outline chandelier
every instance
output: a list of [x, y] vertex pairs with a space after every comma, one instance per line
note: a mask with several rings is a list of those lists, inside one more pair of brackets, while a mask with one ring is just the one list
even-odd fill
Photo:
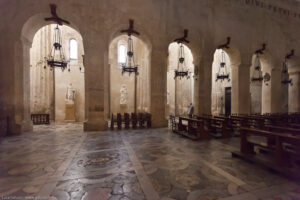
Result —
[[255, 59], [255, 67], [253, 71], [253, 74], [251, 80], [253, 82], [261, 82], [263, 79], [261, 68], [260, 59], [259, 60], [259, 55], [257, 52]]
[[292, 85], [292, 79], [289, 79], [288, 70], [288, 66], [287, 62], [289, 58], [290, 59], [294, 54], [294, 50], [291, 50], [291, 53], [290, 53], [286, 56], [284, 61], [283, 64], [281, 76], [282, 77], [282, 81], [281, 81], [284, 85], [288, 84]]
[[216, 74], [216, 83], [219, 79], [221, 82], [224, 81], [226, 78], [228, 81], [229, 82], [230, 81], [229, 72], [227, 72], [227, 66], [226, 62], [225, 53], [223, 49], [222, 48], [221, 55], [221, 59], [219, 69], [217, 73]]
[[129, 19], [129, 28], [126, 30], [121, 30], [121, 33], [127, 33], [128, 37], [128, 47], [126, 61], [125, 63], [121, 65], [122, 69], [122, 75], [127, 72], [130, 76], [132, 74], [130, 73], [135, 73], [135, 75], [138, 75], [138, 65], [135, 64], [134, 58], [133, 41], [131, 37], [131, 35], [136, 34], [136, 35], [140, 35], [139, 32], [135, 31], [134, 28], [134, 20]]
[[[54, 30], [53, 41], [53, 45], [50, 52], [49, 56], [46, 59], [48, 66], [52, 67], [50, 68], [52, 69], [56, 67], [61, 68], [62, 72], [63, 71], [67, 68], [68, 64], [68, 62], [66, 61], [62, 46], [62, 42], [61, 31], [59, 28], [59, 27], [58, 23], [56, 27]], [[70, 67], [68, 70], [70, 71]], [[43, 67], [46, 68], [46, 67], [47, 66]]]
[[186, 68], [185, 60], [185, 56], [183, 43], [189, 43], [188, 39], [187, 41], [188, 34], [188, 30], [186, 28], [184, 31], [184, 36], [180, 38], [173, 40], [179, 44], [179, 56], [177, 69], [175, 71], [175, 75], [174, 79], [176, 79], [178, 76], [181, 79], [185, 77], [188, 79], [190, 78], [190, 73], [187, 67]]

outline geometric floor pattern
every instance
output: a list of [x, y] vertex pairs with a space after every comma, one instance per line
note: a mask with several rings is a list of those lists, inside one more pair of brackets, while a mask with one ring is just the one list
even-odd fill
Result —
[[46, 126], [35, 126], [33, 132], [24, 134], [19, 136], [9, 137], [0, 140], [0, 199], [49, 199], [54, 200], [59, 199], [64, 200], [113, 199], [128, 200], [158, 199], [167, 200], [215, 200], [219, 199], [226, 200], [300, 200], [300, 184], [292, 181], [260, 167], [231, 156], [231, 151], [239, 149], [240, 138], [236, 137], [229, 139], [215, 139], [207, 141], [193, 141], [171, 133], [168, 129], [155, 129], [111, 131], [84, 133], [82, 124], [57, 124]]

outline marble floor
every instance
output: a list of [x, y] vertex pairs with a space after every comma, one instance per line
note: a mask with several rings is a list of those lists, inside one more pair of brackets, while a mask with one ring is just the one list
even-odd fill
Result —
[[300, 183], [293, 182], [253, 164], [231, 157], [231, 151], [239, 148], [239, 138], [223, 139], [218, 139], [207, 141], [192, 141], [171, 133], [168, 129], [162, 129], [98, 132], [84, 133], [82, 124], [58, 124], [47, 126], [35, 126], [33, 132], [17, 136], [0, 139], [0, 199], [30, 199], [95, 200], [110, 199], [133, 200], [154, 199], [170, 200], [174, 199], [201, 200], [300, 200]]

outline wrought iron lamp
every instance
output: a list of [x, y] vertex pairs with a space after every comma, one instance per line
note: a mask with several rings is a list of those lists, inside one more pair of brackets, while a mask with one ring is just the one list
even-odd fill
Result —
[[128, 42], [127, 55], [125, 64], [123, 64], [121, 65], [122, 69], [122, 75], [127, 72], [130, 76], [132, 74], [130, 73], [135, 73], [135, 75], [138, 75], [138, 65], [135, 64], [134, 56], [133, 41], [131, 37], [131, 35], [136, 34], [136, 35], [140, 35], [139, 32], [135, 31], [134, 28], [134, 20], [129, 19], [129, 28], [126, 30], [121, 30], [121, 33], [127, 33], [128, 37]]
[[186, 28], [184, 31], [184, 36], [180, 38], [173, 40], [179, 44], [179, 56], [177, 69], [175, 70], [175, 74], [174, 78], [175, 80], [178, 76], [181, 79], [185, 77], [188, 79], [190, 78], [190, 73], [187, 67], [186, 68], [185, 60], [185, 56], [183, 43], [189, 43], [188, 39], [187, 41], [188, 34], [188, 30]]
[[[52, 69], [56, 67], [61, 68], [63, 72], [67, 68], [68, 64], [68, 62], [66, 61], [62, 46], [62, 43], [61, 32], [59, 28], [59, 27], [58, 23], [55, 29], [54, 28], [53, 45], [49, 55], [47, 59], [46, 57], [47, 63], [47, 65], [51, 67]], [[69, 70], [70, 72], [70, 69]]]
[[[63, 18], [58, 17], [56, 9], [58, 7], [54, 4], [50, 4], [51, 15], [53, 16], [46, 18], [45, 17], [45, 21], [52, 21], [56, 23], [57, 25], [55, 29], [54, 30], [53, 45], [51, 49], [50, 54], [46, 59], [46, 63], [53, 69], [54, 67], [58, 67], [62, 69], [63, 72], [68, 65], [68, 62], [66, 61], [62, 46], [62, 41], [61, 32], [59, 28], [59, 25], [63, 25], [63, 23], [67, 24], [71, 24], [66, 20], [62, 19]], [[46, 68], [46, 67], [47, 66], [43, 67]], [[69, 70], [70, 72], [70, 67]]]
[[259, 54], [257, 52], [255, 59], [255, 67], [253, 71], [253, 74], [251, 80], [253, 82], [262, 82], [263, 80], [262, 72], [261, 70], [261, 66], [259, 58]]
[[231, 38], [229, 37], [227, 37], [227, 40], [225, 44], [219, 45], [217, 49], [221, 49], [222, 50], [221, 53], [221, 60], [218, 72], [216, 74], [216, 81], [215, 79], [216, 83], [219, 79], [221, 82], [226, 79], [229, 81], [230, 81], [229, 72], [227, 72], [227, 68], [225, 54], [224, 49], [228, 49], [231, 47], [229, 47], [231, 40]]
[[288, 55], [287, 54], [283, 63], [282, 73], [281, 75], [282, 79], [281, 83], [285, 85], [288, 84], [292, 85], [292, 79], [289, 79], [288, 70], [288, 66], [287, 62], [289, 58], [290, 59], [293, 55], [294, 57], [294, 50], [291, 50], [291, 51]]
[[229, 72], [227, 72], [227, 66], [226, 62], [225, 53], [223, 49], [222, 48], [221, 55], [221, 60], [218, 72], [216, 74], [216, 83], [219, 79], [221, 82], [224, 81], [226, 78], [229, 82], [230, 81]]

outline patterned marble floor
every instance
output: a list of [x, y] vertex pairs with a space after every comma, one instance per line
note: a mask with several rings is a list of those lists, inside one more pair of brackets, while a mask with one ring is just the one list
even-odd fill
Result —
[[90, 133], [83, 133], [81, 124], [58, 124], [47, 126], [35, 126], [33, 132], [0, 140], [0, 199], [31, 199], [94, 200], [111, 199], [131, 200], [155, 199], [170, 200], [174, 199], [201, 200], [300, 200], [300, 184], [293, 182], [253, 164], [231, 157], [231, 151], [239, 148], [239, 138], [223, 139], [204, 141], [192, 141], [173, 134], [166, 129], [94, 132]]

